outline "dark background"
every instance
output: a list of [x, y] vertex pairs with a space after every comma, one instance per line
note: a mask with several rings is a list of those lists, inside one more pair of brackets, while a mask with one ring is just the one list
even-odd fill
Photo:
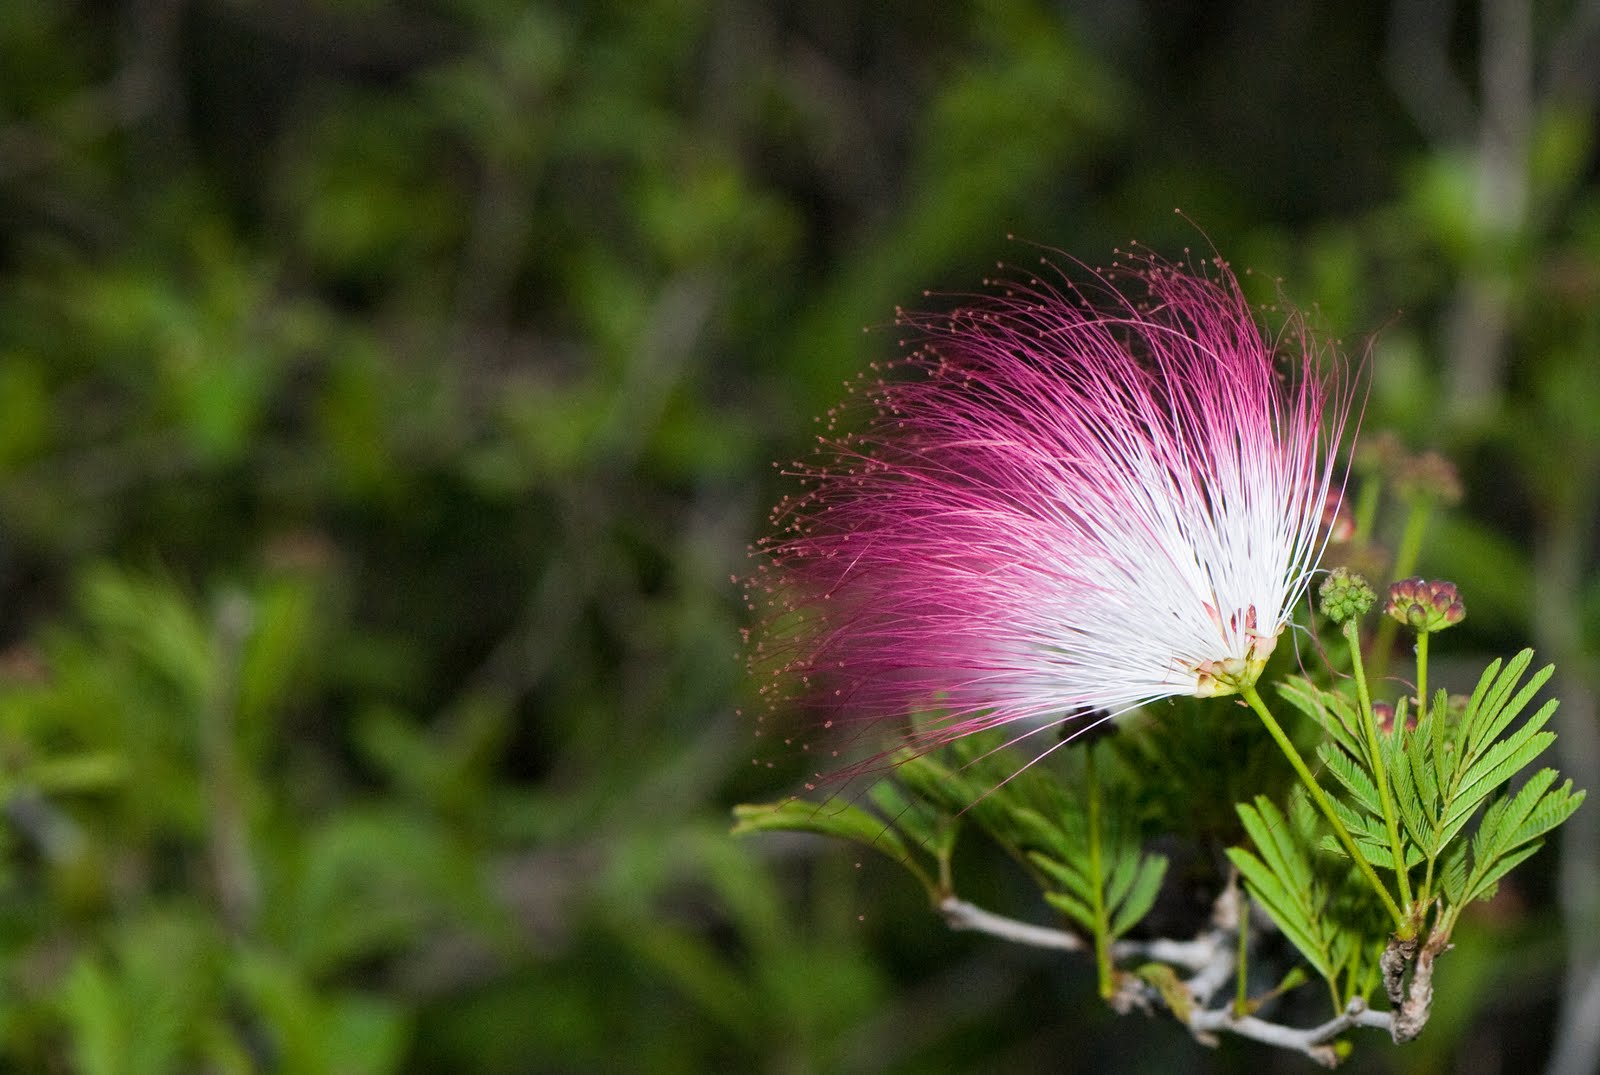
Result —
[[[0, 936], [0, 1067], [83, 1072], [1306, 1070], [1305, 1061], [1234, 1042], [1208, 1052], [1163, 1018], [1115, 1017], [1095, 1002], [1085, 963], [946, 932], [899, 872], [820, 841], [728, 838], [729, 806], [795, 789], [750, 761], [734, 576], [785, 484], [771, 463], [800, 455], [848, 376], [894, 350], [894, 306], [976, 286], [996, 261], [1037, 255], [1010, 234], [1098, 263], [1134, 239], [1176, 260], [1222, 252], [1261, 302], [1297, 302], [1371, 374], [1365, 425], [1447, 453], [1463, 468], [1465, 503], [1436, 519], [1422, 569], [1460, 583], [1470, 618], [1437, 652], [1476, 661], [1532, 644], [1562, 669], [1559, 765], [1583, 787], [1600, 783], [1595, 706], [1600, 590], [1595, 544], [1600, 415], [1600, 192], [1595, 169], [1600, 16], [1582, 3], [1063, 2], [914, 4], [449, 0], [29, 0], [0, 5]], [[1527, 1071], [1597, 1032], [1578, 1002], [1600, 963], [1600, 815], [1589, 807], [1468, 927], [1440, 966], [1435, 1021], [1413, 1046], [1360, 1037], [1356, 1070]], [[1044, 914], [1014, 877], [976, 864], [970, 897], [1025, 917]]]

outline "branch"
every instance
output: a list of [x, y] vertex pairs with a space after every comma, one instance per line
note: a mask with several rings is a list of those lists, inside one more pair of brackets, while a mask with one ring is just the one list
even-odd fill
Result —
[[937, 907], [950, 929], [977, 931], [1017, 943], [1031, 946], [1064, 951], [1084, 951], [1086, 946], [1080, 937], [1070, 932], [1031, 924], [987, 911], [972, 904], [952, 896], [942, 900]]
[[1195, 1009], [1186, 1023], [1196, 1036], [1225, 1032], [1301, 1053], [1325, 1067], [1334, 1068], [1342, 1058], [1330, 1040], [1350, 1029], [1361, 1027], [1391, 1030], [1391, 1013], [1369, 1010], [1361, 998], [1354, 998], [1343, 1014], [1315, 1027], [1297, 1029], [1268, 1022], [1254, 1016], [1235, 1017], [1228, 1009]]
[[[1075, 933], [1025, 922], [991, 912], [951, 895], [942, 900], [936, 907], [952, 930], [980, 932], [1019, 944], [1061, 951], [1086, 951], [1088, 945]], [[1231, 962], [1231, 952], [1219, 930], [1210, 930], [1190, 941], [1159, 938], [1143, 941], [1117, 941], [1112, 948], [1113, 957], [1120, 960], [1140, 958], [1175, 965], [1191, 971], [1202, 971], [1215, 965], [1220, 953]]]
[[[1203, 1043], [1214, 1044], [1216, 1034], [1229, 1033], [1303, 1054], [1325, 1067], [1334, 1067], [1343, 1058], [1330, 1041], [1350, 1029], [1364, 1027], [1396, 1032], [1392, 1012], [1371, 1011], [1361, 997], [1352, 1000], [1343, 1014], [1311, 1028], [1291, 1028], [1250, 1015], [1236, 1016], [1229, 1007], [1211, 1009], [1200, 1006], [1235, 972], [1231, 930], [1215, 926], [1189, 942], [1160, 938], [1144, 941], [1120, 941], [1112, 949], [1117, 959], [1141, 958], [1184, 967], [1196, 973], [1182, 984], [1196, 1002], [1182, 1015], [1163, 999], [1163, 1005]], [[980, 932], [1019, 944], [1060, 951], [1086, 951], [1087, 945], [1078, 935], [1063, 930], [1039, 926], [990, 912], [951, 895], [936, 905], [950, 929]], [[1148, 1000], [1162, 999], [1159, 990], [1127, 978], [1133, 992], [1125, 998], [1143, 1007]]]
[[1209, 930], [1190, 941], [1180, 941], [1161, 937], [1144, 941], [1120, 941], [1113, 945], [1112, 954], [1117, 959], [1139, 958], [1178, 966], [1191, 971], [1201, 971], [1215, 963], [1224, 939], [1217, 930]]
[[1219, 943], [1224, 939], [1219, 937], [1212, 958], [1208, 964], [1200, 968], [1184, 984], [1199, 1004], [1204, 1004], [1235, 975], [1237, 964], [1235, 949], [1232, 943]]

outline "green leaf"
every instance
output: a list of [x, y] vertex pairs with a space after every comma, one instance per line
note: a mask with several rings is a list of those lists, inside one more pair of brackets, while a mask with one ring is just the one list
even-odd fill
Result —
[[1364, 737], [1353, 705], [1341, 695], [1324, 690], [1301, 677], [1291, 677], [1280, 685], [1278, 693], [1295, 708], [1313, 719], [1345, 751], [1357, 758], [1365, 758]]
[[[1503, 662], [1497, 657], [1486, 667], [1469, 699], [1468, 705], [1456, 730], [1456, 740], [1463, 752], [1473, 735], [1475, 725], [1480, 722], [1485, 712], [1485, 703], [1492, 688], [1496, 685]], [[1531, 651], [1524, 651], [1527, 655], [1527, 661], [1523, 662], [1524, 668], [1531, 659]]]
[[1292, 887], [1306, 887], [1312, 882], [1312, 871], [1294, 842], [1285, 818], [1265, 796], [1256, 796], [1254, 808], [1241, 803], [1237, 809], [1247, 833], [1255, 844], [1268, 868]]
[[[1357, 848], [1368, 863], [1376, 868], [1394, 871], [1394, 855], [1389, 843], [1358, 837], [1354, 841]], [[1324, 851], [1348, 861], [1349, 856], [1342, 844], [1332, 833], [1321, 836], [1317, 846]], [[1404, 848], [1408, 868], [1422, 862], [1425, 857], [1419, 848], [1408, 844]]]
[[1480, 899], [1492, 898], [1497, 887], [1498, 880], [1518, 864], [1530, 857], [1543, 847], [1542, 841], [1535, 842], [1497, 859], [1491, 867], [1481, 872], [1475, 871], [1466, 895], [1460, 902], [1465, 903]]
[[[1502, 700], [1504, 695], [1509, 693], [1517, 679], [1532, 657], [1532, 650], [1524, 650], [1506, 671], [1504, 686], [1497, 684], [1486, 706], [1485, 713], [1469, 727], [1468, 754], [1473, 757], [1487, 744], [1499, 736], [1509, 724], [1527, 705], [1553, 674], [1553, 666], [1547, 665], [1538, 671], [1515, 697], [1508, 702]], [[1542, 708], [1541, 712], [1555, 709], [1554, 701]]]
[[1154, 905], [1168, 866], [1168, 859], [1159, 855], [1149, 855], [1142, 858], [1135, 878], [1125, 897], [1115, 911], [1110, 928], [1112, 937], [1120, 937], [1145, 917]]
[[[1434, 774], [1439, 789], [1451, 785], [1461, 756], [1461, 749], [1455, 738], [1448, 734], [1450, 730], [1448, 695], [1442, 688], [1435, 696], [1435, 703], [1429, 712], [1421, 715], [1414, 743], [1416, 749], [1410, 752], [1416, 772], [1430, 771]], [[1425, 741], [1429, 747], [1428, 753], [1433, 763], [1431, 768], [1424, 763], [1421, 747]]]
[[1463, 775], [1451, 813], [1470, 808], [1504, 784], [1519, 771], [1530, 763], [1552, 744], [1556, 738], [1553, 732], [1539, 730], [1540, 725], [1530, 721], [1509, 738], [1497, 742]]
[[1325, 978], [1331, 978], [1334, 972], [1331, 953], [1318, 927], [1316, 910], [1306, 905], [1303, 899], [1290, 892], [1259, 859], [1242, 849], [1228, 848], [1226, 853], [1240, 873], [1252, 895], [1311, 966]]
[[125, 1070], [124, 1058], [127, 1044], [114, 976], [100, 961], [81, 955], [63, 981], [59, 1003], [72, 1035], [74, 1067], [88, 1075], [115, 1075]]
[[1242, 823], [1261, 854], [1260, 858], [1241, 848], [1226, 848], [1226, 853], [1245, 880], [1250, 891], [1292, 943], [1321, 975], [1331, 981], [1336, 969], [1323, 912], [1326, 900], [1322, 886], [1316, 883], [1311, 865], [1289, 822], [1267, 798], [1258, 795], [1253, 805], [1240, 803], [1236, 807]]
[[1331, 956], [1319, 935], [1314, 916], [1263, 862], [1248, 851], [1240, 848], [1227, 848], [1226, 853], [1243, 878], [1251, 894], [1312, 966], [1326, 979], [1332, 972]]
[[[1514, 797], [1497, 802], [1485, 816], [1484, 821], [1474, 845], [1483, 848], [1486, 857], [1499, 851], [1511, 849], [1522, 842], [1515, 834], [1525, 829], [1529, 829], [1528, 839], [1541, 834], [1547, 829], [1541, 827], [1544, 811], [1537, 810], [1556, 774], [1554, 770], [1546, 769], [1534, 775]], [[1570, 782], [1550, 795], [1556, 814], [1570, 797]], [[1528, 825], [1536, 811], [1541, 814], [1541, 818]]]
[[731, 832], [736, 835], [778, 831], [803, 832], [847, 840], [872, 849], [907, 867], [931, 888], [930, 881], [920, 867], [915, 864], [907, 847], [894, 827], [875, 815], [854, 805], [834, 803], [819, 804], [798, 799], [788, 799], [776, 803], [739, 805], [734, 808], [735, 824]]
[[1040, 852], [1060, 861], [1070, 861], [1075, 857], [1074, 844], [1070, 833], [1060, 820], [1052, 821], [1030, 807], [1013, 805], [1004, 823], [998, 826], [987, 824], [991, 819], [986, 815], [978, 817], [976, 821], [1011, 853], [1019, 857], [1032, 852]]
[[1229, 848], [1225, 850], [1230, 860], [1244, 878], [1257, 898], [1269, 906], [1283, 906], [1292, 912], [1295, 902], [1290, 896], [1288, 887], [1282, 884], [1267, 864], [1249, 850], [1241, 848]]
[[[1495, 657], [1485, 669], [1473, 693], [1469, 698], [1468, 713], [1477, 712], [1486, 708], [1485, 703], [1491, 690], [1497, 689], [1502, 668], [1506, 665], [1506, 661]], [[1520, 669], [1506, 668], [1506, 672], [1514, 681], [1532, 660], [1532, 649], [1526, 649], [1513, 656], [1511, 660], [1513, 664], [1520, 664]]]
[[1363, 837], [1382, 843], [1387, 842], [1387, 833], [1383, 821], [1379, 817], [1357, 811], [1339, 798], [1330, 798], [1334, 811], [1353, 836]]
[[1327, 768], [1351, 794], [1357, 803], [1369, 813], [1381, 816], [1381, 800], [1375, 783], [1365, 770], [1363, 764], [1342, 749], [1330, 743], [1318, 748], [1318, 754]]
[[906, 755], [895, 767], [894, 779], [912, 794], [941, 812], [952, 815], [960, 815], [972, 808], [983, 796], [981, 791], [969, 785], [962, 775], [942, 764], [930, 755]]
[[1092, 934], [1095, 928], [1095, 918], [1091, 906], [1075, 896], [1063, 891], [1046, 891], [1044, 895], [1047, 902], [1065, 914], [1083, 929]]
[[1074, 863], [1057, 859], [1039, 852], [1030, 852], [1026, 858], [1062, 890], [1073, 894], [1087, 902], [1093, 899], [1093, 881], [1087, 872]]
[[1479, 830], [1471, 844], [1473, 867], [1465, 883], [1456, 889], [1460, 894], [1459, 904], [1492, 896], [1499, 879], [1515, 866], [1535, 853], [1543, 845], [1539, 837], [1565, 821], [1584, 799], [1584, 792], [1572, 793], [1570, 780], [1552, 791], [1551, 786], [1557, 775], [1554, 770], [1544, 769], [1530, 779], [1516, 795], [1496, 801], [1485, 814]]
[[[863, 813], [881, 823], [887, 819], [903, 838], [925, 847], [932, 841], [937, 828], [937, 814], [923, 803], [911, 797], [893, 780], [880, 780], [867, 791], [867, 797], [876, 812], [862, 809]], [[850, 804], [829, 800], [821, 803], [810, 803], [814, 808], [831, 808]], [[742, 835], [736, 824], [733, 835]], [[735, 807], [735, 815], [737, 819], [741, 807]], [[795, 800], [803, 803], [807, 800]]]
[[[1432, 804], [1437, 800], [1441, 784], [1437, 771], [1439, 764], [1439, 748], [1443, 742], [1442, 731], [1447, 725], [1448, 695], [1442, 690], [1436, 695], [1434, 705], [1420, 716], [1416, 727], [1411, 734], [1399, 733], [1404, 735], [1402, 747], [1394, 752], [1396, 763], [1403, 761], [1408, 767], [1415, 784], [1416, 793], [1421, 802]], [[1396, 714], [1396, 728], [1403, 728], [1403, 714]]]
[[1503, 804], [1497, 804], [1493, 822], [1486, 816], [1481, 836], [1489, 847], [1510, 847], [1519, 842], [1509, 837], [1525, 821], [1557, 777], [1556, 770], [1549, 768], [1540, 770], [1527, 780], [1517, 793]]
[[25, 769], [25, 778], [40, 791], [50, 793], [71, 793], [99, 791], [125, 782], [128, 776], [128, 763], [121, 755], [107, 751], [80, 753], [38, 760]]
[[1123, 900], [1131, 889], [1140, 865], [1140, 859], [1136, 846], [1130, 851], [1111, 842], [1102, 850], [1108, 859], [1104, 895], [1105, 906], [1109, 912]]
[[1466, 902], [1465, 896], [1468, 872], [1468, 845], [1464, 843], [1455, 846], [1448, 852], [1441, 865], [1439, 876], [1440, 888], [1449, 904], [1453, 906], [1458, 906]]
[[[1577, 805], [1570, 793], [1570, 784], [1551, 791], [1557, 775], [1548, 769], [1534, 775], [1515, 796], [1500, 798], [1483, 812], [1472, 840], [1466, 846], [1454, 846], [1485, 802], [1550, 746], [1556, 736], [1545, 728], [1558, 704], [1552, 699], [1509, 734], [1504, 734], [1549, 680], [1553, 669], [1546, 665], [1521, 683], [1534, 655], [1525, 649], [1507, 662], [1492, 661], [1480, 677], [1465, 711], [1456, 726], [1448, 727], [1448, 697], [1440, 691], [1393, 772], [1406, 830], [1434, 857], [1443, 856], [1438, 875], [1441, 892], [1452, 908], [1491, 892], [1504, 872], [1534, 852], [1525, 846], [1566, 820]], [[1427, 816], [1418, 822], [1410, 797], [1414, 790]]]
[[1507, 844], [1511, 846], [1543, 835], [1565, 822], [1586, 798], [1586, 792], [1582, 790], [1573, 793], [1571, 779], [1547, 796], [1517, 829], [1507, 839]]
[[1397, 751], [1389, 770], [1394, 799], [1403, 827], [1403, 832], [1411, 837], [1412, 841], [1425, 847], [1431, 847], [1435, 833], [1425, 801], [1430, 807], [1436, 801], [1436, 788], [1420, 788], [1419, 774], [1428, 772], [1425, 762], [1419, 767], [1413, 751]]

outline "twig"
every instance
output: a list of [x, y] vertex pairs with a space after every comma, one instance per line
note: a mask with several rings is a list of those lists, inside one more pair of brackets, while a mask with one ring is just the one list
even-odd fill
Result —
[[[939, 904], [938, 909], [951, 929], [981, 932], [1020, 944], [1064, 951], [1086, 951], [1088, 946], [1077, 934], [1024, 922], [988, 911], [955, 897], [948, 897]], [[1220, 950], [1226, 947], [1217, 931], [1209, 931], [1192, 940], [1185, 941], [1163, 938], [1118, 941], [1111, 947], [1114, 959], [1125, 960], [1140, 958], [1174, 965], [1193, 971], [1201, 971], [1215, 964]]]
[[1361, 1027], [1389, 1030], [1392, 1026], [1390, 1013], [1369, 1010], [1359, 997], [1350, 1002], [1345, 1013], [1315, 1027], [1299, 1029], [1272, 1023], [1254, 1016], [1235, 1016], [1227, 1009], [1195, 1009], [1186, 1022], [1192, 1032], [1198, 1035], [1226, 1032], [1253, 1040], [1302, 1053], [1323, 1066], [1333, 1068], [1341, 1058], [1330, 1040], [1350, 1029]]
[[1165, 938], [1158, 938], [1142, 941], [1119, 941], [1112, 948], [1113, 957], [1120, 959], [1142, 958], [1173, 965], [1192, 971], [1200, 971], [1214, 964], [1222, 938], [1217, 930], [1210, 930], [1189, 941], [1182, 941]]
[[[1342, 1057], [1330, 1041], [1347, 1030], [1363, 1027], [1395, 1032], [1393, 1013], [1369, 1010], [1362, 998], [1354, 998], [1343, 1014], [1311, 1028], [1296, 1028], [1276, 1024], [1252, 1015], [1237, 1015], [1228, 1007], [1211, 1009], [1202, 1006], [1233, 974], [1235, 967], [1232, 931], [1215, 926], [1189, 942], [1164, 938], [1118, 942], [1111, 951], [1116, 959], [1142, 958], [1184, 967], [1197, 972], [1183, 984], [1196, 1003], [1184, 1012], [1172, 1012], [1198, 1040], [1213, 1045], [1215, 1034], [1228, 1033], [1301, 1053], [1326, 1067], [1335, 1067]], [[941, 900], [937, 907], [951, 929], [976, 931], [1024, 945], [1060, 951], [1086, 952], [1088, 945], [1077, 935], [1063, 930], [1035, 925], [982, 909], [952, 895]], [[1132, 986], [1141, 1007], [1148, 1001], [1161, 1000], [1160, 992], [1140, 982]]]
[[1184, 985], [1199, 1004], [1206, 1004], [1218, 990], [1228, 984], [1234, 975], [1237, 965], [1234, 945], [1230, 943], [1216, 943], [1212, 960], [1188, 979]]
[[981, 932], [1020, 944], [1063, 951], [1082, 951], [1087, 948], [1082, 939], [1075, 934], [1061, 930], [1035, 925], [990, 912], [955, 897], [947, 897], [939, 903], [938, 909], [951, 929]]

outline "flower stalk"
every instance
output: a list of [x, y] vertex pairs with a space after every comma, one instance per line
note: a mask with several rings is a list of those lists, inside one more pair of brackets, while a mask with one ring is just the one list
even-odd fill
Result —
[[1344, 622], [1343, 631], [1351, 651], [1353, 676], [1357, 685], [1359, 710], [1374, 780], [1377, 785], [1388, 838], [1393, 858], [1401, 905], [1409, 909], [1413, 905], [1409, 873], [1400, 836], [1398, 815], [1378, 735], [1375, 717], [1364, 669], [1357, 619], [1353, 617]]
[[1254, 710], [1295, 771], [1316, 805], [1331, 826], [1337, 839], [1382, 902], [1394, 921], [1397, 933], [1414, 930], [1391, 894], [1361, 852], [1298, 751], [1267, 707], [1253, 684], [1241, 686], [1240, 693], [1245, 702]]
[[1424, 630], [1418, 632], [1416, 644], [1417, 688], [1417, 708], [1419, 721], [1426, 712], [1427, 702], [1427, 682], [1429, 639], [1431, 632]]
[[1445, 629], [1462, 621], [1465, 616], [1465, 608], [1454, 583], [1437, 580], [1431, 582], [1417, 577], [1403, 579], [1391, 585], [1385, 609], [1385, 625], [1406, 624], [1417, 632], [1417, 698], [1419, 718], [1427, 712], [1427, 672], [1429, 636], [1434, 632]]

